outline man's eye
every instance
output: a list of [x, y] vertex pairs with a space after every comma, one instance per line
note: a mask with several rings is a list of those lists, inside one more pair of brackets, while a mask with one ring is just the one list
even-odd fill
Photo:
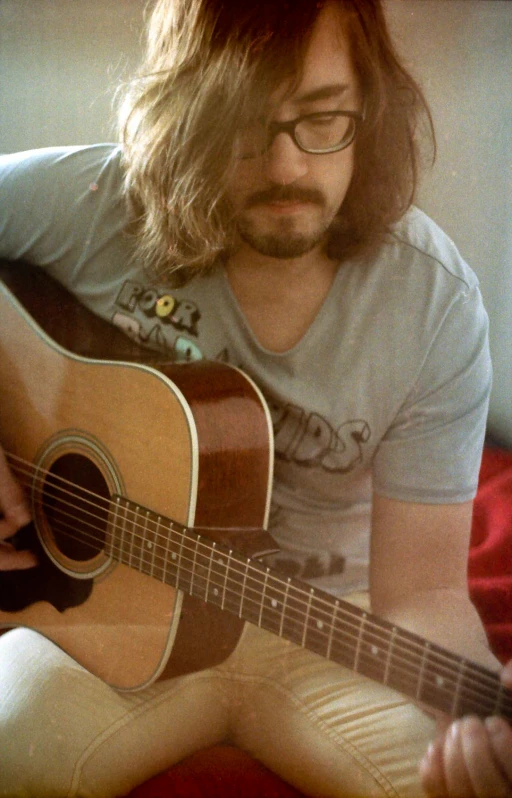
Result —
[[326, 113], [308, 117], [307, 116], [305, 120], [309, 125], [321, 127], [322, 126], [327, 126], [332, 124], [339, 120], [339, 116], [333, 113]]

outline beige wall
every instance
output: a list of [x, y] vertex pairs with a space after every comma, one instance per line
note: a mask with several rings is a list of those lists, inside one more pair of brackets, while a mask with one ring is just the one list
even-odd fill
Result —
[[420, 78], [432, 107], [437, 132], [439, 149], [437, 165], [420, 192], [419, 203], [454, 239], [466, 259], [478, 274], [491, 321], [491, 344], [495, 373], [489, 425], [496, 436], [512, 447], [512, 3], [508, 0], [389, 0], [388, 5], [393, 29], [409, 62]]
[[[490, 422], [491, 430], [512, 447], [512, 3], [507, 0], [386, 0], [391, 23], [401, 49], [424, 88], [431, 103], [438, 134], [439, 154], [437, 165], [420, 192], [419, 202], [451, 235], [480, 278], [491, 321], [491, 341], [495, 370]], [[144, 0], [0, 0], [0, 151], [11, 151], [46, 145], [88, 143], [114, 138], [112, 99], [114, 88], [135, 66], [139, 51]]]

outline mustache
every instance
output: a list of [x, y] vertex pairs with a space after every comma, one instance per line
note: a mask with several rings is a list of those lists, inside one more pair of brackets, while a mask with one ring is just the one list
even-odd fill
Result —
[[245, 208], [248, 209], [261, 204], [265, 204], [273, 202], [307, 202], [324, 205], [324, 197], [321, 191], [311, 188], [302, 188], [295, 186], [274, 186], [254, 193], [246, 201]]

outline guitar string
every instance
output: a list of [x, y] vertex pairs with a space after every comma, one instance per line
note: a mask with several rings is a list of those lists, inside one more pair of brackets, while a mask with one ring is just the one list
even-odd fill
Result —
[[[382, 642], [378, 635], [380, 632], [379, 627], [371, 622], [371, 620], [367, 620], [365, 624], [365, 635], [367, 631], [371, 631], [371, 627], [374, 626], [378, 633], [373, 632], [373, 637], [377, 637], [377, 641], [382, 645]], [[402, 644], [395, 640], [394, 642], [395, 644], [393, 647], [393, 658], [396, 658], [395, 652], [399, 646], [406, 652], [410, 655], [410, 647], [414, 648], [415, 644], [411, 644], [411, 641], [408, 641], [408, 649], [402, 645]], [[253, 576], [249, 576], [246, 572], [247, 568], [246, 570], [243, 566], [243, 562], [239, 564], [242, 565], [242, 570], [237, 572], [240, 575], [245, 575], [246, 579], [248, 578], [254, 581], [258, 584], [257, 580]], [[200, 556], [208, 556], [206, 555], [202, 555], [197, 551], [197, 547], [190, 548], [190, 549], [195, 557]], [[337, 609], [339, 616], [345, 615], [344, 614], [348, 616], [348, 613], [338, 606]], [[303, 590], [304, 596], [307, 596], [308, 602], [311, 601], [311, 593]], [[111, 504], [108, 500], [104, 500], [103, 497], [97, 497], [106, 503], [107, 507]], [[260, 601], [255, 601], [251, 599], [251, 600], [254, 605], [259, 607], [261, 603]], [[206, 577], [202, 577], [196, 573], [195, 578], [199, 580], [202, 579], [206, 579]], [[127, 508], [129, 512], [133, 514], [135, 518], [136, 516], [135, 512], [129, 508]], [[218, 586], [225, 587], [224, 580], [221, 580], [221, 584], [220, 582]], [[246, 594], [248, 589], [249, 589], [256, 593], [255, 589], [246, 586]], [[91, 537], [96, 543], [101, 542], [97, 538], [93, 538]], [[295, 586], [291, 586], [295, 591], [301, 593]], [[139, 562], [142, 563], [144, 562], [143, 558], [139, 556]], [[61, 478], [58, 479], [66, 484], [68, 480], [64, 480]], [[318, 605], [318, 600], [319, 596], [315, 595], [315, 600]], [[356, 640], [359, 638], [351, 634], [352, 639]], [[261, 578], [262, 575], [259, 570], [256, 569], [256, 571]], [[294, 601], [298, 601], [303, 599], [297, 599], [296, 597], [292, 597]], [[96, 495], [89, 491], [85, 491], [92, 496]], [[416, 645], [423, 653], [423, 648], [422, 648], [417, 644]], [[271, 588], [275, 591], [279, 592], [278, 588]], [[432, 652], [429, 652], [429, 657], [432, 658]], [[319, 610], [319, 606], [315, 607], [315, 611]], [[195, 572], [191, 571], [191, 573], [193, 577]], [[245, 604], [246, 599], [247, 600], [245, 596], [243, 600]], [[450, 663], [449, 669], [451, 666], [453, 671], [452, 663]], [[273, 577], [270, 575], [271, 578], [277, 579], [277, 577]], [[210, 573], [210, 583], [211, 581], [211, 571]], [[384, 645], [386, 645], [386, 641], [384, 639]], [[456, 680], [456, 676], [452, 678], [454, 678], [454, 682]], [[167, 536], [165, 536], [165, 540], [167, 541]], [[182, 573], [185, 572], [182, 567]], [[471, 663], [466, 663], [467, 665], [471, 665]], [[52, 477], [56, 477], [56, 475], [52, 475]], [[175, 529], [171, 531], [177, 532]], [[63, 490], [60, 487], [59, 490]], [[164, 540], [164, 536], [160, 536], [163, 538]], [[141, 540], [145, 539], [141, 537]], [[298, 609], [297, 612], [301, 612]], [[419, 655], [413, 655], [417, 657]], [[446, 671], [446, 666], [444, 666], [444, 667]], [[159, 546], [158, 542], [156, 545]], [[191, 562], [194, 564], [192, 559]], [[93, 502], [88, 502], [91, 504]], [[259, 597], [259, 592], [257, 594]], [[306, 614], [308, 611], [306, 609]], [[307, 619], [307, 614], [305, 616]], [[290, 599], [290, 596], [287, 597]], [[357, 628], [357, 626], [353, 628]], [[41, 471], [40, 469], [37, 470]], [[83, 542], [83, 540], [80, 541]], [[182, 554], [183, 557], [183, 551]], [[206, 544], [201, 544], [204, 545]], [[230, 555], [225, 555], [228, 556]], [[103, 545], [103, 541], [102, 542]]]
[[[473, 702], [473, 707], [479, 705], [483, 713], [486, 706], [490, 706], [488, 714], [496, 708], [497, 695], [496, 689], [491, 691], [489, 689], [485, 695], [481, 688], [481, 684], [477, 684], [476, 690], [466, 689], [463, 697], [466, 701], [466, 704]], [[443, 700], [446, 707], [446, 711], [450, 711], [453, 703], [453, 692], [450, 692], [448, 678], [446, 688], [442, 682], [441, 684], [436, 680], [428, 679], [428, 670], [425, 676], [421, 683], [422, 691], [419, 697], [425, 699], [425, 691], [429, 688], [435, 689], [437, 696]], [[410, 661], [396, 655], [393, 650], [393, 670], [395, 674], [399, 673], [402, 678], [413, 677], [417, 687], [416, 671], [410, 668]], [[207, 577], [197, 577], [199, 583], [204, 582], [204, 591], [199, 591], [195, 594], [207, 601], [209, 595], [211, 601], [211, 587], [216, 584], [221, 586], [223, 581], [215, 583], [210, 574], [209, 586]], [[331, 650], [337, 651], [341, 663], [349, 666], [353, 659], [351, 656], [350, 661], [340, 651], [340, 642], [335, 635], [335, 629], [333, 629], [334, 633], [332, 636], [332, 646]], [[231, 591], [236, 600], [230, 603], [228, 595], [224, 608], [229, 608], [233, 615], [237, 615], [241, 604], [237, 593]], [[309, 628], [309, 639], [311, 639], [311, 632], [324, 641], [329, 639], [329, 635], [325, 631]], [[502, 712], [507, 712], [512, 713], [512, 701], [507, 701], [505, 695], [502, 700], [501, 708]], [[244, 607], [249, 602], [260, 609], [261, 602], [257, 602], [247, 597], [247, 594], [242, 601]], [[346, 649], [346, 642], [342, 635], [341, 640], [341, 647]], [[351, 634], [345, 636], [357, 641], [357, 636]], [[182, 568], [181, 573], [191, 574], [191, 571]], [[363, 651], [360, 658], [368, 657]], [[380, 667], [383, 664], [381, 660], [377, 661]], [[373, 664], [376, 660], [372, 657], [370, 661]], [[276, 616], [280, 615], [279, 611], [276, 611]], [[228, 589], [224, 591], [229, 594], [230, 590]], [[498, 687], [497, 681], [494, 688]], [[333, 655], [330, 659], [336, 659]], [[466, 684], [466, 688], [471, 687]], [[225, 584], [222, 589], [226, 588]]]
[[[373, 625], [371, 621], [367, 621], [366, 624], [367, 627], [369, 627], [372, 625]], [[412, 642], [408, 641], [409, 649], [411, 648], [411, 643]], [[246, 570], [244, 568], [243, 571], [238, 572], [241, 574]], [[304, 595], [308, 595], [308, 598], [310, 594], [307, 594], [304, 590]], [[196, 549], [195, 553], [196, 557], [198, 553]], [[317, 604], [318, 602], [318, 596], [316, 596]], [[142, 558], [139, 558], [141, 562], [143, 562]], [[255, 602], [255, 604], [260, 604], [260, 602]], [[197, 578], [201, 578], [202, 577], [198, 577], [197, 573], [196, 576]], [[376, 626], [375, 627], [378, 631], [378, 627]], [[133, 513], [132, 509], [131, 511], [130, 509], [129, 511]], [[340, 608], [341, 610], [341, 612], [343, 612], [342, 608]], [[257, 571], [260, 575], [261, 576], [260, 572], [258, 571]], [[253, 576], [252, 578], [255, 582], [256, 580], [255, 581]], [[297, 601], [296, 597], [294, 600]], [[167, 535], [165, 539], [167, 540]], [[374, 636], [376, 636], [375, 634], [374, 632]], [[98, 497], [101, 498], [102, 500], [102, 497]], [[295, 590], [297, 591], [296, 587]], [[174, 530], [175, 532], [177, 531], [175, 530]], [[96, 542], [98, 542], [97, 539]], [[422, 649], [421, 649], [422, 651], [424, 650]], [[204, 556], [206, 555], [201, 555]], [[384, 645], [386, 644], [385, 642]]]
[[[26, 477], [26, 488], [30, 491], [37, 483], [40, 488], [47, 483], [52, 485], [63, 495], [68, 496], [75, 500], [79, 498], [81, 502], [88, 504], [94, 509], [107, 514], [111, 512], [113, 498], [107, 498], [48, 470], [43, 469], [8, 452], [4, 452], [13, 470], [21, 476]], [[200, 530], [208, 531], [231, 532], [235, 531], [248, 532], [257, 532], [262, 531], [261, 527], [222, 527], [210, 525], [206, 527], [195, 526], [188, 528], [171, 519], [167, 519], [170, 524], [182, 527], [184, 531], [194, 532]], [[86, 510], [88, 514], [99, 520], [101, 518]], [[152, 515], [157, 516], [157, 512], [149, 511]], [[86, 495], [92, 497], [89, 499], [85, 498]], [[49, 476], [52, 480], [45, 480]], [[75, 507], [74, 502], [69, 505]], [[17, 459], [20, 464], [15, 464]], [[165, 535], [160, 536], [165, 540]], [[80, 493], [78, 497], [77, 489]]]
[[[426, 691], [430, 688], [434, 689], [439, 700], [438, 707], [442, 706], [450, 713], [453, 705], [453, 693], [450, 689], [450, 675], [439, 682], [437, 677], [429, 680], [428, 669], [420, 683], [416, 678], [417, 670], [411, 667], [411, 662], [396, 654], [393, 648], [393, 655], [392, 671], [402, 679], [412, 677], [416, 688], [420, 687], [420, 690], [409, 690], [409, 694], [427, 702]], [[490, 685], [484, 690], [480, 681], [474, 687], [471, 679], [466, 681], [463, 697], [466, 706], [472, 706], [474, 712], [478, 708], [482, 714], [490, 714], [497, 710], [497, 701], [500, 694], [499, 681], [496, 676], [492, 690]], [[317, 639], [323, 640], [322, 647], [335, 653], [329, 658], [351, 667], [353, 657], [348, 658], [339, 648], [346, 649], [346, 637], [357, 642], [358, 636], [349, 634], [338, 636], [333, 626], [333, 634], [329, 635], [326, 631], [308, 627], [308, 639], [311, 644], [311, 633], [315, 634]], [[241, 604], [238, 593], [229, 590], [222, 581], [215, 583], [210, 574], [210, 580], [203, 576], [197, 576], [197, 580], [204, 583], [204, 591], [197, 590], [195, 594], [206, 601], [211, 600], [211, 588], [217, 584], [225, 594], [232, 593], [236, 600], [229, 602], [229, 594], [223, 607], [234, 615], [238, 615]], [[502, 713], [512, 715], [512, 698], [503, 693], [499, 708]], [[241, 605], [246, 606], [248, 602], [261, 609], [261, 602], [252, 600], [245, 595]], [[372, 665], [376, 662], [382, 670], [383, 660], [376, 660], [373, 655], [369, 661]], [[360, 660], [368, 659], [370, 655], [362, 650]], [[193, 572], [182, 568], [180, 573], [189, 575]], [[331, 639], [331, 646], [325, 646], [325, 641]], [[456, 679], [452, 677], [451, 681], [456, 685]], [[394, 684], [400, 689], [400, 681]], [[183, 589], [183, 585], [178, 584], [178, 589]], [[348, 649], [353, 655], [354, 649]], [[384, 683], [388, 683], [386, 679], [381, 679]], [[279, 609], [275, 615], [280, 616]], [[190, 589], [187, 584], [184, 589]], [[369, 648], [371, 643], [365, 643]], [[300, 616], [298, 622], [302, 622]]]
[[[429, 687], [435, 689], [439, 707], [451, 712], [453, 703], [453, 693], [449, 692], [450, 680], [455, 687], [456, 680], [448, 675], [448, 679], [442, 678], [439, 682], [439, 672], [436, 676], [435, 681], [428, 678], [428, 669], [422, 680], [417, 680], [417, 670], [411, 669], [411, 662], [398, 655], [394, 649], [391, 667], [392, 671], [391, 676], [395, 678], [400, 675], [401, 681], [394, 682], [395, 687], [402, 688], [411, 695], [427, 701], [426, 692]], [[503, 713], [507, 712], [512, 713], [512, 703], [503, 696], [499, 708], [497, 703], [499, 694], [496, 690], [500, 686], [496, 679], [492, 692], [487, 688], [484, 694], [481, 683], [476, 683], [476, 689], [466, 680], [462, 697], [465, 702], [466, 712], [471, 707], [474, 712], [477, 706], [481, 714], [491, 714], [499, 709]], [[316, 629], [309, 627], [307, 639], [310, 648], [318, 653], [323, 653], [312, 644], [322, 642], [322, 650], [328, 658], [336, 660], [356, 670], [356, 664], [352, 664], [354, 659], [346, 653], [347, 647], [346, 634], [344, 639], [341, 635], [341, 651], [339, 635], [331, 635], [330, 645], [325, 645], [329, 638], [326, 632], [321, 633]], [[363, 665], [366, 657], [366, 664], [376, 665], [379, 669], [378, 676], [374, 670], [373, 677], [385, 683], [389, 683], [387, 666], [382, 674], [382, 660], [375, 657], [376, 652], [372, 649], [372, 656], [362, 650], [360, 660]], [[206, 601], [211, 600], [211, 591], [215, 583], [215, 579], [211, 577], [209, 586], [205, 577], [197, 576], [198, 585], [195, 594]], [[239, 600], [229, 601], [229, 589], [224, 585], [224, 609], [229, 609], [235, 616], [242, 605]], [[414, 690], [404, 688], [403, 679], [412, 676], [414, 683]], [[261, 603], [253, 601], [246, 594], [243, 601], [244, 606], [251, 602], [259, 608]], [[274, 617], [274, 629], [267, 627], [276, 634], [278, 624]], [[184, 586], [190, 592], [194, 593], [191, 583]], [[183, 589], [182, 578], [178, 582], [178, 588]], [[254, 617], [252, 622], [261, 625], [261, 617], [258, 622]], [[292, 639], [298, 640], [298, 636], [296, 632]], [[352, 639], [357, 641], [357, 636], [349, 635]], [[182, 567], [181, 576], [187, 571]], [[317, 637], [312, 641], [312, 632]], [[349, 649], [349, 654], [353, 654], [354, 649]], [[366, 675], [371, 676], [371, 672], [366, 670]], [[364, 641], [370, 649], [370, 642]], [[239, 596], [232, 592], [236, 600]], [[279, 634], [286, 637], [281, 630]], [[222, 589], [221, 582], [218, 586]]]

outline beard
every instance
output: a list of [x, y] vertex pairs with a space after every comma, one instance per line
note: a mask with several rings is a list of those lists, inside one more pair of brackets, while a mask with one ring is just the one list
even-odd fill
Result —
[[288, 231], [284, 229], [270, 233], [259, 232], [251, 225], [238, 222], [238, 232], [241, 239], [260, 254], [278, 259], [290, 259], [299, 257], [315, 249], [325, 238], [327, 228], [310, 235], [305, 235], [293, 230]]
[[[332, 223], [335, 214], [321, 220], [315, 228], [305, 232], [299, 229], [296, 218], [285, 216], [275, 219], [272, 230], [266, 230], [248, 215], [244, 215], [243, 210], [236, 219], [236, 226], [240, 238], [257, 252], [265, 256], [281, 259], [297, 258], [313, 250], [325, 240]], [[245, 204], [244, 210], [274, 202], [298, 201], [313, 204], [325, 209], [325, 198], [319, 191], [312, 189], [301, 189], [290, 186], [281, 187], [277, 186], [257, 193], [251, 196]]]

